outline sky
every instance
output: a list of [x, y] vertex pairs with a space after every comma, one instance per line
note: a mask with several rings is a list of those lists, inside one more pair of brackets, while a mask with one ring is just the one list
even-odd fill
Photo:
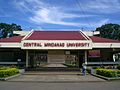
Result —
[[23, 30], [32, 30], [30, 29], [39, 30], [82, 30], [94, 30], [98, 27], [105, 24], [110, 23], [120, 24], [120, 0], [0, 0], [0, 23], [9, 23], [9, 24], [13, 23], [17, 24], [21, 26]]

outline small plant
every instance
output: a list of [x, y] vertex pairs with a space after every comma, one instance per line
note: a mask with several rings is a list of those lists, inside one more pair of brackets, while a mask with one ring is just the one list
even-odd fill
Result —
[[118, 68], [120, 71], [120, 64], [118, 64], [117, 66], [117, 70]]

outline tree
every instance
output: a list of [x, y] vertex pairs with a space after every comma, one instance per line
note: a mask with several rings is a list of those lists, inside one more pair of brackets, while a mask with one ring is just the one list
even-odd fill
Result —
[[0, 38], [4, 38], [13, 36], [13, 31], [22, 31], [21, 26], [13, 23], [12, 24], [0, 23]]
[[7, 36], [7, 32], [3, 29], [1, 29], [0, 32], [0, 38], [5, 38]]
[[108, 24], [103, 25], [100, 27], [96, 28], [96, 31], [100, 31], [100, 36], [106, 38], [117, 40], [120, 40], [120, 25], [118, 24], [114, 24], [110, 23]]

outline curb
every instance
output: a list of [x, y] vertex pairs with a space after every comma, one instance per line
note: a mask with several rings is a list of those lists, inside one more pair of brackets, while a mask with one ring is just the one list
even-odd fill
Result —
[[101, 78], [105, 80], [111, 81], [116, 80], [120, 80], [120, 77], [112, 78], [105, 77], [100, 75], [95, 74], [91, 74], [91, 75]]
[[27, 82], [32, 83], [84, 83], [89, 82], [87, 83], [92, 82], [106, 82], [104, 81], [6, 81], [9, 82], [20, 82], [29, 83]]
[[12, 78], [16, 77], [21, 75], [22, 74], [17, 74], [15, 75], [3, 78], [0, 78], [1, 81], [5, 81]]

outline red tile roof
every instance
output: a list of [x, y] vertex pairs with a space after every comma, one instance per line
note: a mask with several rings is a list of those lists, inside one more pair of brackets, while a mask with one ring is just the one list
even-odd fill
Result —
[[91, 40], [95, 43], [120, 43], [120, 41], [118, 40], [114, 40], [105, 38], [94, 36], [90, 36]]
[[28, 40], [85, 40], [87, 39], [83, 36], [85, 35], [82, 35], [80, 31], [33, 31], [33, 32], [30, 36], [25, 39]]
[[[34, 31], [30, 36], [25, 39], [26, 40], [85, 40], [87, 39], [83, 36], [85, 35], [82, 35], [80, 31]], [[91, 40], [95, 43], [120, 43], [120, 41], [116, 40], [108, 39], [100, 37], [94, 36], [90, 36]], [[15, 37], [5, 38], [0, 39], [0, 43], [3, 42], [21, 42], [21, 41], [24, 36], [13, 36]]]
[[21, 39], [24, 37], [22, 36], [12, 36], [14, 37], [6, 38], [2, 38], [0, 39], [0, 43], [3, 42], [21, 42]]

